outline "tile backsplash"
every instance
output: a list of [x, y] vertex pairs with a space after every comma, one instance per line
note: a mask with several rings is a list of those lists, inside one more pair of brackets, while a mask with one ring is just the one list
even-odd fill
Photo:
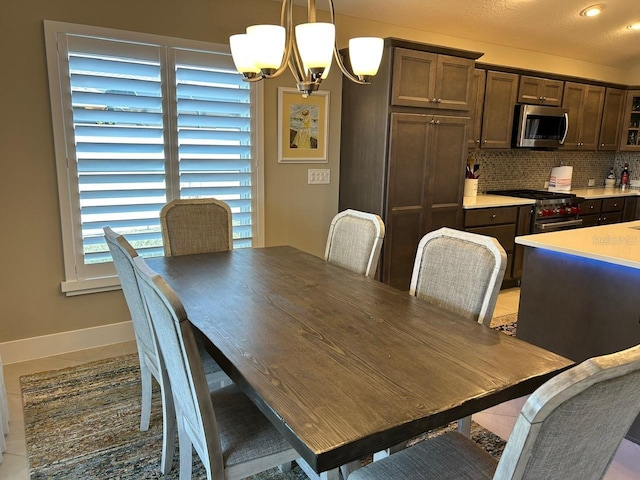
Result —
[[522, 149], [510, 149], [508, 150], [481, 150], [469, 153], [476, 163], [480, 163], [480, 176], [478, 184], [478, 192], [483, 193], [489, 190], [510, 189], [544, 189], [544, 184], [549, 181], [550, 174], [552, 167], [567, 165], [573, 166], [572, 188], [584, 188], [588, 186], [589, 179], [595, 179], [595, 186], [600, 187], [604, 185], [604, 180], [613, 166], [618, 181], [624, 163], [628, 163], [631, 174], [631, 179], [640, 179], [640, 153], [590, 152], [554, 150], [547, 151]]

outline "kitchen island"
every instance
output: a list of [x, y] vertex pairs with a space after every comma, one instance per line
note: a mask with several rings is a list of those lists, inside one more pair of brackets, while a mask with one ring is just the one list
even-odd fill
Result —
[[[525, 247], [517, 331], [519, 338], [579, 362], [590, 357], [614, 352], [640, 343], [640, 235], [640, 221], [636, 221], [517, 237], [515, 242]], [[640, 444], [640, 419], [636, 419], [627, 437]]]

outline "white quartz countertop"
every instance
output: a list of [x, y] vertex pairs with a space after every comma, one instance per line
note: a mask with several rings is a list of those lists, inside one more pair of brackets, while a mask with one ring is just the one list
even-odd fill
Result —
[[640, 195], [640, 190], [634, 189], [629, 189], [622, 190], [616, 187], [610, 188], [595, 188], [573, 189], [569, 192], [583, 198], [588, 199], [605, 198], [627, 196], [636, 196]]
[[640, 221], [629, 222], [544, 233], [516, 237], [516, 243], [526, 246], [564, 253], [624, 266], [640, 269]]
[[485, 195], [478, 195], [474, 197], [463, 197], [463, 203], [464, 209], [484, 208], [509, 206], [524, 205], [532, 205], [535, 203], [535, 199], [522, 198], [496, 195], [491, 195], [487, 194]]

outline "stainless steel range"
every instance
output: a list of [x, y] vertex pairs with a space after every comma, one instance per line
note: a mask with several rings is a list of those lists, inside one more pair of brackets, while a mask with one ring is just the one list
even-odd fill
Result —
[[508, 190], [490, 191], [486, 193], [491, 194], [508, 196], [535, 199], [534, 212], [531, 228], [532, 233], [540, 233], [581, 227], [583, 222], [580, 216], [581, 211], [580, 204], [584, 199], [573, 194], [561, 192], [553, 192], [523, 189], [525, 190]]

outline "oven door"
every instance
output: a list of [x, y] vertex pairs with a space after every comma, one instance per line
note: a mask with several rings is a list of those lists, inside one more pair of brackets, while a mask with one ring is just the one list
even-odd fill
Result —
[[543, 233], [562, 230], [577, 228], [581, 227], [583, 223], [583, 219], [577, 219], [573, 218], [569, 220], [564, 220], [562, 219], [558, 220], [538, 221], [534, 223], [534, 233]]

